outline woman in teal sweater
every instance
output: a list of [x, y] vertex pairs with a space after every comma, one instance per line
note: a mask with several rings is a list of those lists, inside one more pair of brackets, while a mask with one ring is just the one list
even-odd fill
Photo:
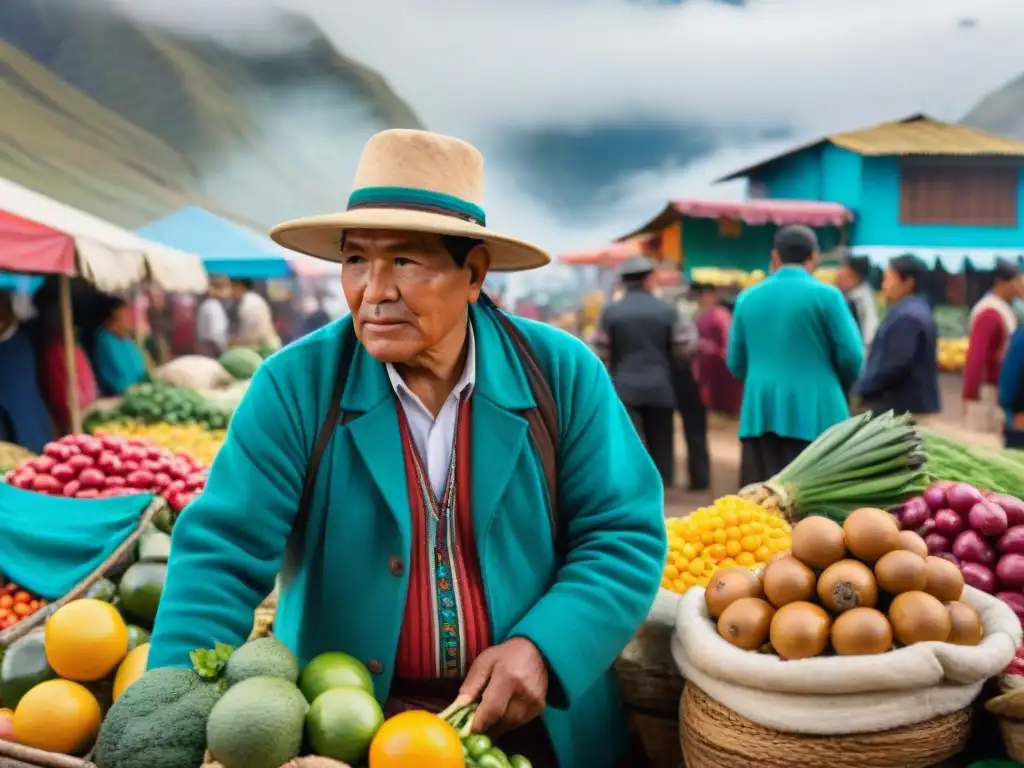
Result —
[[726, 364], [744, 387], [739, 429], [742, 444], [741, 485], [766, 481], [790, 463], [806, 446], [828, 428], [849, 416], [847, 396], [864, 364], [865, 355], [862, 337], [845, 299], [839, 290], [816, 279], [811, 273], [817, 263], [818, 245], [814, 232], [806, 227], [790, 226], [778, 230], [772, 257], [773, 275], [740, 294], [734, 314]]
[[132, 337], [133, 326], [129, 307], [123, 299], [111, 297], [105, 309], [105, 319], [96, 333], [94, 345], [94, 369], [102, 394], [107, 397], [120, 396], [131, 386], [146, 380], [147, 372], [144, 357], [138, 345]]

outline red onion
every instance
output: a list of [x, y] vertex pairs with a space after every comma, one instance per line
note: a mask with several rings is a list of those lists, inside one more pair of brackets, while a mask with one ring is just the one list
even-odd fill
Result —
[[947, 507], [946, 491], [953, 484], [946, 481], [936, 481], [928, 487], [921, 497], [932, 511]]
[[900, 519], [904, 528], [912, 530], [921, 527], [925, 522], [931, 518], [931, 509], [925, 500], [921, 497], [913, 497], [904, 504], [900, 515]]
[[1012, 589], [1019, 589], [1024, 586], [1024, 555], [1014, 553], [1004, 554], [996, 566], [995, 572], [1000, 582], [1004, 587]]
[[972, 562], [989, 566], [995, 563], [996, 552], [982, 537], [976, 530], [966, 530], [957, 536], [952, 547], [953, 553], [963, 562]]
[[946, 491], [946, 495], [948, 502], [948, 506], [957, 512], [962, 515], [967, 515], [975, 504], [983, 501], [983, 497], [979, 490], [968, 484], [964, 483], [956, 483]]
[[952, 552], [944, 551], [934, 553], [934, 556], [947, 560], [960, 567], [960, 560]]
[[915, 532], [916, 533], [923, 538], [934, 531], [935, 524], [934, 519], [928, 519], [921, 527], [916, 529]]
[[933, 519], [935, 532], [952, 539], [965, 529], [965, 523], [962, 517], [952, 510], [947, 508], [937, 511]]
[[1010, 553], [1024, 554], [1024, 525], [1018, 525], [1008, 529], [998, 541], [997, 547], [1001, 552]]
[[997, 584], [996, 578], [992, 571], [987, 567], [975, 562], [964, 562], [960, 567], [966, 583], [975, 588], [990, 594], [995, 591]]
[[950, 540], [943, 536], [937, 533], [929, 533], [924, 538], [929, 554], [936, 554], [950, 551]]
[[972, 507], [968, 515], [968, 522], [971, 528], [986, 536], [995, 537], [1000, 536], [1006, 531], [1008, 526], [1007, 515], [1001, 507], [987, 500], [983, 500]]
[[988, 497], [988, 501], [997, 504], [1006, 514], [1009, 526], [1024, 525], [1024, 501], [1016, 497], [1000, 494], [994, 494]]

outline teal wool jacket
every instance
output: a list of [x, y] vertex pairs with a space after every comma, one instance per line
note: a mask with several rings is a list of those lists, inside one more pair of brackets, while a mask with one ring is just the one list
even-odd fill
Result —
[[853, 315], [839, 290], [820, 281], [800, 266], [784, 266], [762, 282], [742, 292], [735, 306], [727, 356], [728, 367], [744, 386], [738, 436], [746, 438], [772, 433], [784, 437], [812, 441], [829, 427], [849, 416], [847, 394], [859, 375], [864, 362], [864, 346]]
[[[548, 708], [543, 716], [562, 766], [612, 767], [628, 739], [611, 663], [642, 623], [658, 589], [667, 549], [661, 481], [599, 361], [578, 339], [545, 325], [515, 318], [551, 383], [559, 414], [558, 520], [568, 545], [560, 558], [553, 547], [545, 475], [521, 412], [535, 405], [524, 369], [490, 309], [473, 307], [470, 314], [477, 345], [477, 381], [471, 403], [471, 510], [494, 643], [519, 635], [534, 642], [550, 669]], [[184, 511], [175, 525], [168, 574], [152, 639], [149, 668], [189, 665], [189, 651], [218, 643], [242, 644], [251, 630], [254, 609], [273, 588], [298, 505], [306, 464], [328, 409], [344, 334], [352, 332], [350, 319], [342, 319], [281, 350], [262, 364], [232, 419], [225, 443], [215, 459], [204, 493]], [[395, 576], [388, 562], [396, 554], [408, 562], [411, 544], [410, 513], [395, 399], [384, 367], [358, 345], [341, 401], [344, 412], [360, 414], [335, 430], [319, 470], [306, 535], [303, 565], [280, 597], [275, 634], [305, 661], [326, 650], [344, 651], [373, 666], [376, 697], [383, 703], [388, 696], [408, 585], [408, 570]]]

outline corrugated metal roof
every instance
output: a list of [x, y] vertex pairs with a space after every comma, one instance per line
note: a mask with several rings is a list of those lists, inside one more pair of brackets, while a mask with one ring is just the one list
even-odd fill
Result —
[[902, 156], [915, 155], [975, 157], [1013, 157], [1024, 158], [1024, 141], [1015, 140], [955, 123], [944, 123], [921, 113], [900, 120], [883, 123], [866, 128], [835, 134], [797, 146], [791, 150], [743, 168], [718, 179], [718, 183], [751, 175], [754, 171], [782, 159], [827, 143], [867, 156]]
[[1004, 137], [959, 124], [942, 122], [924, 115], [916, 115], [905, 120], [884, 123], [868, 128], [833, 135], [826, 139], [835, 145], [863, 155], [875, 156], [894, 155], [1000, 156], [1024, 157], [1024, 142]]

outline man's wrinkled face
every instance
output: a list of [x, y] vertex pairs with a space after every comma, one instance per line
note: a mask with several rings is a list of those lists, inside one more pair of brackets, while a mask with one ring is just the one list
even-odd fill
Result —
[[347, 230], [342, 243], [342, 286], [352, 315], [357, 336], [372, 357], [382, 362], [410, 363], [439, 346], [466, 321], [467, 306], [479, 298], [488, 264], [487, 249], [481, 245], [470, 251], [464, 266], [459, 266], [444, 247], [440, 235], [382, 230]]

